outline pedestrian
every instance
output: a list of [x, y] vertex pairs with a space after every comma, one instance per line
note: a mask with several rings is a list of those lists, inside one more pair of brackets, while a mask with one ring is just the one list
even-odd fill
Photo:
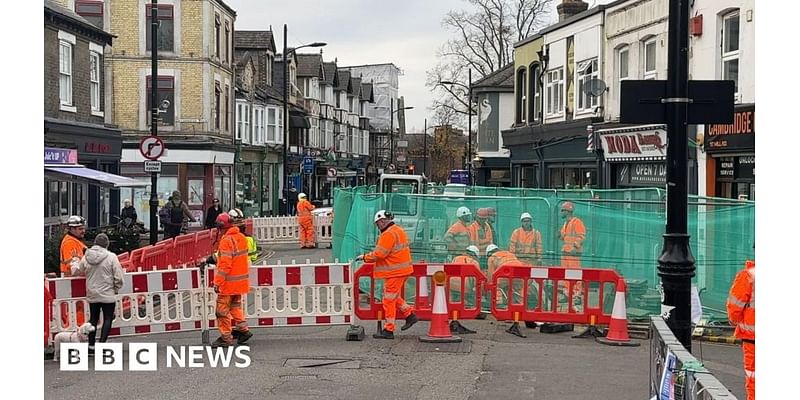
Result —
[[449, 254], [459, 254], [464, 249], [469, 246], [475, 244], [475, 238], [470, 227], [472, 220], [472, 212], [466, 207], [462, 206], [457, 209], [456, 213], [457, 221], [448, 229], [443, 238], [443, 239], [447, 244], [447, 250]]
[[583, 253], [583, 246], [586, 236], [586, 229], [583, 221], [574, 215], [574, 204], [568, 201], [563, 203], [560, 210], [561, 216], [565, 221], [560, 231], [560, 239], [562, 243], [561, 252], [561, 266], [565, 268], [581, 268], [581, 257]]
[[533, 228], [532, 221], [532, 214], [525, 212], [520, 215], [521, 226], [513, 231], [509, 243], [509, 251], [517, 256], [518, 259], [531, 265], [542, 265], [542, 261], [543, 247], [541, 233], [537, 230]]
[[476, 239], [477, 243], [476, 244], [480, 251], [480, 254], [486, 255], [486, 250], [489, 245], [494, 243], [494, 234], [493, 229], [489, 223], [490, 213], [488, 208], [479, 208], [476, 213], [477, 218], [470, 227], [473, 233], [472, 234]]
[[100, 332], [99, 343], [105, 343], [109, 335], [115, 315], [116, 297], [123, 285], [123, 271], [116, 254], [107, 250], [110, 242], [106, 234], [101, 233], [95, 237], [94, 245], [86, 251], [85, 257], [71, 268], [74, 275], [86, 275], [86, 299], [89, 303], [90, 313], [89, 323], [96, 328], [89, 335], [89, 355], [94, 355], [97, 327], [102, 312], [103, 323]]
[[315, 234], [313, 222], [313, 218], [311, 211], [315, 209], [315, 206], [308, 201], [306, 193], [300, 193], [298, 196], [299, 201], [297, 204], [297, 211], [300, 236], [300, 240], [301, 248], [315, 248], [316, 246]]
[[296, 188], [293, 186], [289, 189], [288, 193], [288, 197], [289, 215], [293, 216], [296, 215], [296, 211], [299, 196], [298, 195]]
[[129, 199], [124, 199], [123, 203], [123, 207], [120, 212], [120, 220], [125, 227], [131, 227], [136, 224], [138, 220], [138, 216], [136, 210]]
[[216, 224], [219, 231], [224, 231], [224, 235], [220, 239], [218, 249], [217, 267], [213, 282], [214, 290], [217, 294], [215, 315], [220, 337], [212, 343], [212, 347], [227, 347], [234, 344], [233, 325], [237, 332], [237, 344], [243, 344], [253, 336], [248, 327], [242, 308], [242, 297], [249, 292], [249, 272], [250, 262], [248, 256], [248, 246], [246, 238], [241, 232], [238, 226], [243, 224], [244, 216], [239, 209], [234, 209], [217, 217]]
[[755, 400], [755, 326], [756, 322], [755, 311], [755, 261], [747, 260], [744, 269], [737, 273], [732, 284], [726, 304], [728, 319], [735, 328], [734, 335], [742, 341], [743, 361], [745, 373], [745, 381], [747, 400]]
[[407, 235], [403, 228], [393, 222], [394, 214], [385, 210], [380, 210], [375, 214], [374, 223], [381, 232], [375, 248], [372, 252], [356, 257], [356, 260], [362, 260], [369, 263], [375, 263], [373, 279], [384, 279], [382, 302], [386, 322], [382, 330], [372, 336], [378, 339], [394, 339], [394, 335], [397, 312], [399, 310], [401, 318], [405, 319], [405, 323], [400, 330], [407, 330], [418, 321], [413, 308], [404, 301], [402, 293], [405, 281], [413, 272], [412, 259]]
[[167, 202], [165, 206], [168, 210], [169, 217], [164, 228], [164, 239], [167, 239], [179, 236], [182, 230], [184, 222], [187, 219], [192, 222], [196, 222], [196, 219], [192, 215], [186, 203], [182, 201], [181, 195], [180, 191], [176, 190], [172, 192], [171, 200]]
[[67, 225], [68, 230], [61, 243], [60, 248], [60, 270], [63, 278], [71, 276], [71, 265], [80, 261], [83, 257], [86, 250], [86, 245], [82, 242], [86, 231], [85, 220], [82, 216], [73, 215], [68, 218]]
[[218, 198], [214, 198], [212, 206], [206, 211], [205, 225], [204, 225], [206, 229], [213, 229], [216, 225], [216, 220], [219, 215], [223, 213], [223, 211]]

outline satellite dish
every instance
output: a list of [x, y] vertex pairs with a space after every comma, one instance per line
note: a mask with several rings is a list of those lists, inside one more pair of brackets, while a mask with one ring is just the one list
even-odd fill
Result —
[[590, 96], [597, 97], [601, 95], [607, 90], [607, 86], [603, 80], [597, 78], [593, 78], [586, 82], [583, 89], [584, 93]]

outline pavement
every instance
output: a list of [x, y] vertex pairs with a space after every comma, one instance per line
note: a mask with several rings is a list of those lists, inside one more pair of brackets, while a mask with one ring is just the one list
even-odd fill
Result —
[[[201, 345], [200, 332], [158, 334], [114, 339], [113, 343], [156, 342], [159, 347], [159, 372], [106, 372], [98, 371], [74, 372], [60, 371], [57, 362], [44, 361], [45, 397], [63, 400], [125, 398], [148, 399], [316, 399], [565, 399], [648, 399], [650, 341], [641, 340], [641, 347], [621, 347], [605, 346], [590, 339], [573, 339], [574, 332], [547, 334], [522, 327], [528, 338], [520, 338], [504, 332], [510, 324], [489, 319], [461, 322], [479, 333], [463, 336], [463, 343], [434, 345], [420, 343], [417, 338], [427, 333], [430, 323], [422, 321], [407, 331], [399, 332], [395, 340], [378, 340], [371, 337], [375, 330], [375, 321], [356, 321], [366, 329], [367, 337], [361, 342], [345, 341], [347, 326], [315, 327], [253, 328], [254, 336], [248, 343], [252, 362], [248, 368], [165, 368], [165, 346]], [[717, 378], [739, 398], [745, 398], [740, 347], [724, 344], [694, 342], [693, 352]], [[299, 249], [295, 246], [266, 246], [263, 258], [268, 264], [313, 261], [330, 258], [328, 249]], [[212, 340], [218, 335], [212, 331]]]

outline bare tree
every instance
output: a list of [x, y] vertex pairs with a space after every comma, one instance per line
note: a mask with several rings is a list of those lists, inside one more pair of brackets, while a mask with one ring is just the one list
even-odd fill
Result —
[[[473, 72], [473, 82], [479, 80], [513, 61], [513, 44], [526, 38], [545, 26], [549, 20], [548, 15], [552, 0], [464, 0], [470, 5], [469, 10], [450, 10], [443, 19], [442, 25], [453, 33], [454, 37], [446, 42], [436, 54], [441, 60], [433, 69], [428, 71], [426, 86], [430, 87], [436, 94], [432, 109], [436, 114], [441, 109], [452, 108], [462, 116], [456, 116], [452, 122], [462, 124], [468, 109], [467, 96], [467, 69], [471, 68]], [[441, 82], [456, 82], [462, 85], [441, 84]]]

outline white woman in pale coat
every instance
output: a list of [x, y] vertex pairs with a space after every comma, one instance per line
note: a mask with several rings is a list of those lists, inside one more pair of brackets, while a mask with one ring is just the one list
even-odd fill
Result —
[[[117, 255], [107, 250], [109, 243], [107, 235], [101, 233], [95, 238], [94, 245], [86, 251], [85, 255], [79, 263], [73, 265], [72, 270], [73, 275], [86, 275], [86, 282], [87, 300], [90, 306], [90, 317], [89, 322], [96, 328], [89, 336], [89, 354], [93, 356], [96, 334], [97, 330], [101, 331], [100, 342], [106, 342], [111, 329], [112, 323], [115, 317], [114, 313], [117, 295], [123, 284], [123, 270], [118, 259]], [[97, 329], [101, 311], [103, 315], [103, 322], [102, 329]]]

